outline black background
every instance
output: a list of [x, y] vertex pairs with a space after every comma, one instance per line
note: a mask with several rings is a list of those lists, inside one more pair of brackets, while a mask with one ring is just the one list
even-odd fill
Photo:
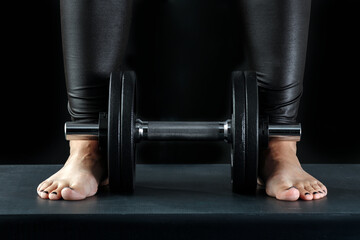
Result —
[[[151, 1], [135, 0], [129, 47], [125, 60], [126, 64], [138, 73], [139, 96], [138, 111], [140, 117], [150, 120], [225, 120], [230, 115], [229, 73], [242, 62], [240, 26], [236, 18], [235, 0], [179, 0], [173, 1], [155, 0]], [[2, 141], [0, 156], [0, 164], [31, 164], [38, 163], [57, 164], [65, 162], [68, 153], [68, 146], [63, 135], [63, 123], [69, 119], [66, 107], [67, 102], [62, 54], [59, 7], [59, 0], [42, 0], [38, 1], [19, 1], [2, 5], [2, 41], [1, 118]], [[359, 163], [360, 130], [358, 117], [359, 103], [358, 78], [359, 59], [359, 15], [356, 0], [313, 0], [310, 27], [306, 69], [304, 79], [304, 92], [298, 119], [303, 125], [303, 138], [299, 145], [299, 156], [302, 163]], [[228, 146], [224, 143], [161, 143], [140, 143], [138, 150], [138, 162], [182, 162], [191, 163], [208, 162], [215, 163], [228, 161], [229, 157]]]

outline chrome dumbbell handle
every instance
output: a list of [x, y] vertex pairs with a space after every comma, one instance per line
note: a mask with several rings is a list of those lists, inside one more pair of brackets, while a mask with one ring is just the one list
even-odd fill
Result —
[[[142, 121], [137, 118], [135, 126], [135, 134], [134, 138], [138, 141], [145, 140], [191, 140], [224, 140], [227, 142], [231, 142], [231, 120], [227, 120], [222, 122], [178, 122], [156, 121]], [[100, 137], [99, 124], [95, 123], [65, 122], [65, 136], [66, 140], [95, 140]], [[301, 135], [301, 124], [288, 125], [269, 124], [266, 133], [269, 138], [276, 138], [280, 140], [285, 140], [300, 141]]]
[[220, 140], [230, 141], [231, 131], [231, 120], [217, 122], [213, 121], [204, 122], [196, 121], [198, 122], [192, 121], [142, 121], [138, 118], [136, 121], [136, 127], [135, 138], [137, 141], [146, 140], [152, 141], [165, 140], [177, 140], [200, 141], [198, 140], [215, 141]]

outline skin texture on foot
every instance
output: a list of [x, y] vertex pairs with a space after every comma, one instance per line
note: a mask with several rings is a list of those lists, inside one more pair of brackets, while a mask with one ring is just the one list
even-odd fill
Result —
[[265, 183], [267, 196], [274, 197], [279, 200], [290, 201], [295, 201], [299, 199], [306, 200], [314, 200], [323, 198], [328, 194], [327, 187], [318, 180], [303, 170], [296, 155], [296, 141], [288, 141], [270, 140], [268, 149], [263, 154], [260, 164], [260, 168], [259, 175]]
[[97, 141], [89, 140], [76, 140], [70, 141], [70, 154], [68, 159], [64, 166], [57, 172], [38, 185], [37, 192], [40, 198], [54, 200], [64, 199], [65, 200], [81, 200], [96, 194], [100, 182], [104, 172], [104, 168], [99, 150]]
[[[326, 187], [318, 180], [303, 170], [296, 155], [296, 142], [288, 141], [279, 141], [273, 140], [269, 142], [269, 147], [264, 153], [261, 161], [259, 174], [263, 182], [265, 182], [266, 192], [270, 197], [274, 197], [279, 200], [291, 201], [295, 201], [299, 199], [308, 200], [320, 199], [326, 196], [328, 192]], [[81, 200], [96, 194], [98, 189], [99, 184], [103, 176], [105, 169], [99, 150], [97, 141], [91, 141], [79, 140], [77, 141], [70, 141], [70, 155], [66, 163], [58, 172], [39, 184], [37, 191], [38, 195], [44, 199], [57, 200], [61, 199], [68, 200]], [[107, 184], [105, 180], [102, 184]]]

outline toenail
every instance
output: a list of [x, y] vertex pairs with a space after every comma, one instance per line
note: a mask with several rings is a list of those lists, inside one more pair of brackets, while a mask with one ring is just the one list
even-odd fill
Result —
[[44, 192], [44, 190], [40, 190], [40, 192]]
[[307, 192], [306, 194], [305, 192], [305, 195], [309, 195], [311, 194]]
[[57, 193], [55, 192], [50, 193], [53, 194], [57, 195]]
[[313, 192], [313, 194], [317, 194], [319, 192]]
[[321, 193], [323, 192], [319, 191], [317, 192]]
[[46, 191], [42, 191], [47, 194], [49, 193]]

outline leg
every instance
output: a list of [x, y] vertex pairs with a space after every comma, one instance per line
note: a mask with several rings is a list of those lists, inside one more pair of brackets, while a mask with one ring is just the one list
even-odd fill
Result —
[[[108, 79], [110, 72], [114, 70], [120, 66], [127, 42], [131, 13], [132, 0], [111, 0], [107, 1], [97, 0], [60, 0], [61, 24], [66, 82], [69, 103], [68, 108], [73, 121], [95, 121], [98, 117], [98, 113], [107, 110], [108, 88]], [[56, 200], [62, 198], [68, 200], [79, 200], [94, 195], [102, 178], [106, 175], [105, 166], [97, 141], [70, 141], [70, 155], [63, 168], [43, 182], [38, 186], [37, 191], [41, 198]]]
[[[302, 92], [302, 82], [306, 56], [308, 30], [310, 15], [311, 0], [298, 1], [294, 0], [275, 0], [271, 1], [261, 0], [240, 0], [240, 7], [244, 21], [244, 26], [246, 42], [247, 61], [251, 70], [258, 71], [260, 113], [269, 116], [271, 123], [295, 123]], [[267, 194], [281, 200], [296, 200], [300, 198], [306, 200], [318, 199], [326, 196], [327, 190], [325, 186], [302, 169], [296, 154], [296, 142], [272, 140], [262, 158], [260, 166], [260, 175], [265, 182]]]

